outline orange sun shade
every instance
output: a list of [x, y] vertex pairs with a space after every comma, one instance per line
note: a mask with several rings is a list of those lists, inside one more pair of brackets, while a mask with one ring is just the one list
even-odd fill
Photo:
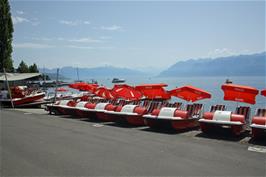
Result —
[[265, 89], [261, 91], [261, 95], [266, 97], [266, 89]]
[[126, 84], [121, 84], [117, 85], [114, 85], [113, 89], [112, 90], [113, 95], [118, 98], [122, 98], [128, 100], [137, 100], [141, 98], [142, 97], [142, 93], [139, 91], [138, 91], [133, 87]]
[[59, 88], [57, 88], [56, 91], [59, 92], [65, 92], [69, 91], [65, 88], [61, 87]]
[[180, 98], [184, 100], [194, 102], [199, 100], [211, 98], [211, 94], [201, 89], [191, 86], [182, 86], [184, 87], [177, 88], [170, 91], [169, 92], [170, 95], [173, 96]]
[[257, 102], [255, 101], [256, 95], [260, 92], [255, 88], [247, 86], [232, 84], [223, 84], [222, 87], [221, 87], [224, 92], [224, 100], [240, 102], [242, 102], [251, 104], [255, 104]]
[[135, 89], [139, 91], [148, 99], [170, 99], [171, 97], [163, 87], [166, 87], [167, 85], [168, 84], [164, 84], [160, 83], [162, 84], [145, 84], [136, 86]]
[[75, 89], [81, 90], [83, 91], [87, 91], [94, 92], [98, 86], [97, 84], [89, 84], [85, 82], [76, 82], [78, 83], [69, 84], [69, 87]]
[[105, 87], [99, 87], [95, 90], [94, 94], [100, 97], [108, 99], [113, 99], [116, 97], [111, 93], [113, 92], [109, 89]]

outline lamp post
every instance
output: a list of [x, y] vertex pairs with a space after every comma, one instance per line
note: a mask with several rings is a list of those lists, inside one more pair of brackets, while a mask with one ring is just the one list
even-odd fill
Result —
[[14, 108], [13, 99], [12, 98], [12, 94], [10, 89], [9, 84], [7, 77], [6, 71], [4, 67], [3, 69], [4, 73], [7, 86], [8, 90], [11, 103], [12, 108]]

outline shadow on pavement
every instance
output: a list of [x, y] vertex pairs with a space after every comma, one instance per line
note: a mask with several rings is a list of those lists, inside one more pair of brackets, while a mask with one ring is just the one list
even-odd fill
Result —
[[255, 145], [266, 146], [266, 135], [265, 135], [263, 136], [262, 136], [258, 138], [254, 139], [256, 138], [252, 138], [247, 142], [250, 144]]
[[154, 129], [156, 128], [145, 127], [145, 128], [139, 130], [153, 133], [160, 133], [172, 135], [178, 134], [178, 132], [176, 130], [167, 128], [158, 128]]
[[241, 135], [237, 136], [233, 135], [230, 129], [223, 128], [219, 128], [219, 127], [214, 130], [210, 130], [206, 133], [201, 132], [194, 136], [196, 136], [196, 137], [212, 139], [220, 140], [233, 141], [240, 141], [247, 137], [251, 137], [250, 136], [248, 131], [242, 133]]
[[140, 127], [142, 126], [137, 126], [131, 125], [126, 122], [108, 122], [104, 125], [117, 127], [124, 128], [135, 128]]

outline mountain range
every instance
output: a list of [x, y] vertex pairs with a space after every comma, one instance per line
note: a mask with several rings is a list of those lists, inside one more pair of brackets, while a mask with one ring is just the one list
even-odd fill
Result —
[[[107, 66], [91, 68], [78, 68], [70, 66], [60, 68], [60, 78], [66, 78], [76, 80], [79, 78], [81, 80], [85, 80], [92, 79], [96, 77], [105, 77], [112, 78], [116, 77], [141, 76], [149, 76], [156, 75], [160, 77], [197, 76], [261, 76], [265, 76], [266, 70], [266, 52], [261, 53], [246, 55], [231, 56], [225, 57], [213, 58], [195, 59], [191, 59], [184, 61], [179, 61], [165, 70], [161, 72], [158, 70], [151, 69], [143, 70], [136, 69], [122, 68], [111, 66]], [[46, 69], [40, 69], [40, 72], [46, 73], [48, 75], [53, 79], [55, 79], [56, 69]], [[150, 67], [142, 66], [148, 68]]]
[[243, 55], [224, 57], [217, 58], [213, 59], [209, 58], [201, 59], [192, 59], [184, 61], [180, 61], [176, 63], [160, 73], [159, 76], [166, 77], [189, 76], [265, 76], [266, 66], [265, 52], [261, 53], [247, 55]]
[[[77, 80], [78, 78], [81, 80], [85, 80], [92, 79], [95, 77], [111, 77], [109, 78], [128, 76], [140, 76], [144, 74], [143, 72], [136, 70], [132, 69], [115, 67], [111, 66], [107, 66], [91, 68], [79, 68], [68, 66], [70, 67], [64, 67], [60, 68], [59, 72], [61, 76], [71, 79]], [[44, 68], [46, 69], [42, 69], [39, 71], [45, 73], [50, 76], [50, 75], [55, 73], [57, 72], [56, 70], [58, 69], [50, 69]], [[53, 77], [52, 77], [53, 79], [55, 78]]]

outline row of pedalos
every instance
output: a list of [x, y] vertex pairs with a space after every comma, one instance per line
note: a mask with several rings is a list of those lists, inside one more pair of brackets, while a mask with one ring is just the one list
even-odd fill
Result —
[[237, 136], [246, 131], [248, 125], [251, 129], [253, 139], [254, 138], [258, 138], [265, 134], [266, 130], [266, 108], [261, 108], [257, 109], [255, 115], [252, 119], [250, 125], [250, 107], [242, 106], [237, 107], [235, 111], [227, 111], [225, 105], [215, 105], [211, 106], [210, 111], [203, 113], [203, 105], [195, 103], [193, 104], [188, 104], [181, 109], [183, 103], [171, 103], [164, 101], [145, 100], [139, 101], [129, 101], [121, 100], [117, 101], [99, 100], [94, 100], [92, 99], [88, 101], [60, 100], [53, 104], [48, 104], [45, 109], [51, 114], [71, 115], [75, 117], [84, 118], [97, 119], [103, 121], [111, 122], [126, 123], [135, 126], [148, 126], [153, 129], [164, 128], [169, 128], [177, 130], [188, 129], [195, 128], [199, 126], [204, 133], [209, 133], [209, 131], [215, 129], [217, 126], [222, 127], [230, 128], [233, 135]]

